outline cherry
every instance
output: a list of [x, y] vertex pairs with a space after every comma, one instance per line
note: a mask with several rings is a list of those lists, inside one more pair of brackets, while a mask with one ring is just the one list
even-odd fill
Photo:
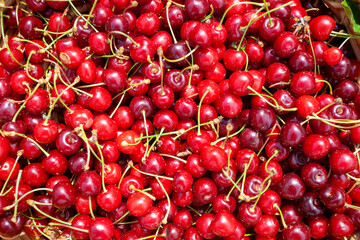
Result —
[[357, 168], [358, 164], [357, 160], [352, 152], [348, 150], [336, 150], [330, 155], [329, 162], [332, 171], [337, 174], [344, 174], [350, 172], [355, 169]]
[[233, 215], [227, 211], [225, 210], [220, 210], [215, 216], [215, 217], [212, 221], [210, 226], [215, 234], [218, 236], [220, 236], [224, 237], [229, 236], [234, 233], [236, 229], [237, 225], [236, 226], [237, 221]]
[[129, 197], [126, 204], [129, 211], [133, 216], [140, 217], [145, 215], [148, 214], [153, 203], [151, 199], [146, 195], [140, 192], [136, 192]]
[[213, 220], [215, 217], [216, 216], [210, 213], [205, 213], [198, 218], [196, 222], [196, 228], [200, 235], [207, 239], [210, 239], [215, 237], [215, 234], [213, 233], [211, 225]]
[[112, 239], [114, 232], [114, 228], [113, 224], [109, 219], [102, 217], [97, 217], [95, 218], [90, 220], [89, 227], [89, 235], [91, 239], [98, 240], [102, 239], [107, 240], [108, 240]]
[[267, 82], [271, 85], [276, 85], [273, 87], [277, 88], [281, 88], [284, 86], [283, 84], [287, 83], [290, 78], [290, 72], [289, 68], [285, 65], [281, 63], [277, 62], [273, 63], [267, 68], [267, 69], [265, 77], [266, 81]]
[[171, 185], [173, 190], [179, 192], [184, 193], [190, 190], [192, 186], [193, 182], [193, 179], [190, 173], [184, 170], [179, 170], [181, 171], [178, 171], [174, 174], [173, 179], [172, 185]]
[[345, 203], [346, 197], [345, 191], [341, 188], [335, 185], [331, 184], [326, 184], [325, 186], [320, 189], [319, 194], [320, 199], [327, 208], [331, 208], [333, 209], [342, 207]]
[[152, 206], [147, 214], [139, 218], [139, 222], [141, 226], [149, 230], [153, 230], [159, 227], [163, 218], [163, 214], [160, 208]]
[[198, 65], [200, 70], [207, 71], [213, 68], [218, 60], [218, 56], [216, 51], [211, 47], [201, 47], [203, 48], [199, 48], [194, 54], [194, 62]]
[[105, 114], [101, 114], [95, 118], [93, 124], [92, 129], [97, 131], [97, 135], [100, 141], [101, 140], [109, 140], [115, 137], [116, 135], [117, 125], [115, 121], [110, 118], [106, 115]]
[[328, 153], [330, 146], [330, 144], [327, 138], [322, 135], [318, 134], [314, 134], [307, 136], [303, 144], [303, 150], [305, 155], [312, 159], [319, 159], [323, 157]]
[[320, 216], [323, 214], [324, 214], [325, 209], [324, 205], [320, 202], [319, 195], [318, 196], [317, 192], [306, 192], [299, 200], [299, 209], [308, 217], [315, 217]]
[[311, 237], [310, 230], [308, 226], [303, 223], [299, 222], [295, 223], [293, 223], [288, 225], [287, 228], [284, 229], [282, 233], [282, 236], [284, 240], [291, 239], [310, 239]]
[[292, 77], [290, 84], [290, 88], [292, 92], [298, 95], [308, 95], [314, 92], [316, 85], [315, 78], [312, 73], [306, 71], [302, 71], [297, 73]]
[[266, 237], [274, 237], [277, 233], [279, 229], [279, 223], [275, 216], [269, 215], [262, 215], [260, 219], [256, 225], [255, 223], [254, 230], [258, 235]]
[[221, 169], [225, 167], [227, 161], [227, 157], [225, 151], [219, 147], [210, 145], [203, 148], [200, 153], [200, 161], [204, 167], [208, 170], [213, 171], [221, 171]]
[[295, 52], [299, 44], [299, 40], [298, 39], [293, 33], [289, 32], [283, 32], [275, 39], [274, 43], [273, 47], [274, 46], [275, 53], [280, 57], [285, 58], [291, 57]]
[[216, 198], [217, 194], [217, 189], [215, 184], [211, 179], [204, 177], [203, 177], [194, 182], [193, 188], [194, 198], [198, 200], [203, 204], [206, 204], [210, 203]]
[[194, 20], [199, 20], [199, 21], [205, 17], [209, 10], [209, 5], [206, 1], [200, 0], [185, 0], [184, 4], [185, 6], [185, 7], [184, 11], [187, 18]]
[[58, 132], [58, 126], [56, 122], [50, 119], [42, 121], [41, 121], [35, 126], [34, 131], [34, 136], [36, 140], [40, 143], [44, 144], [48, 144], [54, 142], [57, 136]]
[[80, 149], [81, 145], [81, 141], [79, 137], [68, 128], [66, 129], [65, 129], [58, 134], [55, 141], [56, 146], [60, 153], [64, 154], [65, 155], [71, 155], [75, 153]]
[[89, 44], [90, 48], [95, 54], [100, 55], [106, 55], [110, 53], [111, 51], [110, 46], [107, 39], [107, 34], [104, 32], [95, 32], [91, 34], [89, 38]]
[[120, 206], [121, 202], [121, 191], [114, 185], [107, 185], [105, 190], [97, 195], [96, 198], [96, 202], [99, 206], [100, 207], [106, 211], [110, 211], [114, 210]]
[[30, 40], [34, 39], [38, 39], [42, 36], [42, 32], [38, 30], [42, 30], [43, 28], [43, 24], [39, 18], [32, 16], [26, 16], [19, 21], [19, 25], [18, 28], [21, 35], [25, 38]]
[[76, 211], [80, 214], [85, 214], [83, 215], [89, 214], [96, 209], [95, 208], [96, 201], [94, 197], [90, 197], [82, 195], [78, 195], [75, 201], [75, 205]]
[[95, 87], [90, 90], [90, 94], [92, 95], [91, 99], [89, 101], [89, 107], [94, 110], [97, 111], [101, 112], [106, 110], [110, 107], [112, 98], [111, 97], [110, 93], [104, 88], [102, 87]]
[[26, 217], [21, 214], [16, 215], [14, 219], [16, 221], [12, 221], [13, 215], [14, 214], [9, 214], [2, 216], [0, 219], [0, 235], [3, 237], [7, 238], [11, 238], [15, 237], [21, 233], [24, 229], [26, 222]]
[[75, 188], [75, 187], [72, 186], [70, 182], [60, 181], [54, 186], [52, 194], [52, 202], [55, 207], [58, 208], [62, 209], [71, 207], [74, 203], [77, 195]]
[[144, 36], [142, 36], [135, 38], [134, 41], [136, 44], [133, 43], [132, 47], [131, 45], [130, 55], [136, 62], [147, 63], [149, 58], [150, 60], [154, 58], [155, 52], [155, 47], [152, 41], [148, 38]]
[[[72, 227], [74, 227], [80, 229], [86, 229], [86, 231], [89, 227], [89, 226], [91, 219], [89, 216], [85, 215], [77, 215], [72, 221]], [[72, 234], [78, 239], [85, 239], [89, 238], [89, 234], [87, 233], [75, 230], [72, 230]]]
[[289, 173], [285, 174], [280, 182], [277, 186], [277, 190], [278, 194], [282, 197], [290, 200], [294, 200], [299, 198], [304, 194], [305, 190], [305, 186], [303, 182], [299, 176], [294, 173]]
[[23, 175], [22, 175], [24, 179], [24, 183], [27, 184], [32, 187], [37, 187], [44, 186], [45, 184], [48, 179], [48, 175], [46, 171], [44, 169], [41, 163], [32, 163], [28, 165], [23, 169]]
[[329, 16], [325, 15], [321, 15], [311, 20], [309, 25], [310, 27], [310, 31], [312, 35], [316, 40], [320, 41], [324, 41], [329, 38], [331, 31], [334, 29], [335, 25], [336, 24], [334, 19]]
[[327, 174], [327, 173], [324, 167], [317, 163], [309, 163], [305, 165], [304, 165], [301, 170], [301, 177], [306, 185], [314, 189], [317, 189], [323, 187], [326, 183], [328, 179]]
[[88, 196], [93, 196], [97, 195], [100, 191], [101, 185], [101, 179], [99, 175], [99, 174], [94, 171], [86, 171], [88, 172], [84, 172], [76, 179], [75, 183], [75, 187], [78, 192], [83, 195]]
[[[162, 19], [161, 20], [161, 25], [165, 27], [167, 29], [169, 28], [169, 24], [171, 25], [172, 29], [180, 29], [184, 23], [185, 21], [185, 14], [184, 9], [179, 6], [175, 5], [170, 5], [168, 8], [168, 10], [164, 9], [161, 14]], [[168, 24], [168, 19], [169, 21], [170, 22]]]
[[350, 219], [349, 218], [349, 217], [343, 214], [334, 214], [329, 218], [328, 223], [328, 229], [330, 236], [332, 236], [336, 238], [341, 238], [349, 236], [353, 234], [354, 232], [354, 225]]

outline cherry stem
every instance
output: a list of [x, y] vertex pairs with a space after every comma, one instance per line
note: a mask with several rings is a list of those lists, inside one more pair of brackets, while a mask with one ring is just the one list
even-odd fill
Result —
[[159, 235], [152, 235], [139, 238], [135, 239], [138, 240], [143, 240], [152, 238], [156, 239], [158, 237], [162, 237], [160, 238], [167, 236], [165, 235], [167, 234], [163, 233]]
[[163, 58], [168, 62], [173, 63], [179, 62], [185, 60], [186, 60], [186, 58], [192, 55], [199, 47], [200, 46], [196, 46], [196, 47], [189, 52], [189, 53], [182, 57], [177, 59], [171, 60], [173, 59], [167, 59], [163, 54]]
[[90, 155], [91, 147], [89, 143], [88, 139], [81, 123], [80, 127], [81, 131], [80, 138], [82, 138], [84, 141], [86, 145], [87, 151], [87, 158], [86, 163], [83, 168], [85, 172], [86, 171], [90, 169], [90, 161], [91, 157]]
[[332, 31], [330, 35], [331, 36], [342, 38], [349, 38], [360, 39], [360, 36], [355, 35], [351, 34], [345, 33], [340, 32]]
[[226, 126], [226, 135], [224, 140], [222, 144], [221, 143], [221, 148], [224, 148], [225, 146], [226, 141], [229, 139], [230, 132], [234, 129], [231, 123], [228, 123]]
[[[244, 31], [240, 41], [238, 45], [237, 50], [238, 51], [240, 50], [244, 39], [245, 39], [246, 34], [251, 24], [255, 21], [252, 20], [255, 19], [256, 15], [263, 10], [263, 7], [262, 7], [254, 14], [253, 14], [248, 24], [245, 28], [245, 31]], [[266, 9], [267, 7], [266, 0], [262, 0], [265, 2]], [[269, 16], [269, 20], [271, 23], [271, 20]], [[269, 15], [270, 17], [270, 12]], [[268, 12], [268, 9], [267, 10]]]
[[34, 208], [37, 211], [46, 217], [60, 223], [64, 224], [68, 226], [70, 225], [71, 227], [71, 223], [63, 221], [52, 216], [47, 214], [47, 213], [44, 212], [36, 206], [36, 202], [35, 201], [31, 199], [27, 199], [27, 204]]
[[148, 157], [150, 153], [153, 149], [155, 145], [158, 141], [161, 135], [165, 129], [164, 126], [162, 129], [161, 127], [160, 133], [157, 135], [155, 140], [150, 147], [147, 152], [146, 151], [142, 160], [143, 162], [145, 159], [145, 157]]
[[95, 0], [91, 9], [89, 13], [89, 15], [87, 19], [86, 20], [85, 25], [84, 23], [84, 28], [88, 28], [88, 25], [90, 21], [91, 15], [92, 17], [93, 12], [98, 0]]
[[127, 34], [123, 32], [119, 31], [112, 31], [108, 32], [107, 38], [110, 38], [108, 37], [114, 34], [119, 34], [124, 36], [130, 40], [135, 46], [136, 44], [136, 47], [140, 47], [140, 44], [135, 41], [134, 40], [134, 39]]
[[91, 201], [92, 201], [91, 196], [88, 197], [89, 204], [89, 208], [90, 214], [93, 219], [95, 218], [95, 216], [93, 212]]
[[119, 181], [118, 185], [118, 189], [120, 189], [121, 183], [126, 174], [131, 167], [128, 165], [122, 175]]
[[[234, 133], [228, 136], [228, 139], [230, 139], [235, 136], [239, 134], [245, 129], [246, 125], [247, 124], [244, 124], [241, 129]], [[223, 137], [218, 139], [212, 143], [214, 145], [219, 142], [226, 139], [226, 137]]]
[[332, 87], [330, 83], [328, 81], [324, 80], [316, 80], [316, 82], [322, 82], [326, 83], [329, 88], [329, 92], [332, 96], [333, 92]]
[[14, 202], [14, 203], [3, 208], [3, 210], [6, 210], [7, 211], [14, 207], [23, 199], [28, 195], [34, 192], [39, 191], [48, 191], [52, 192], [53, 190], [54, 189], [46, 188], [38, 188], [36, 189], [32, 189], [32, 190], [27, 192], [15, 201]]
[[[15, 197], [14, 201], [17, 202], [18, 200], [18, 193], [20, 181], [22, 174], [23, 170], [19, 170], [19, 172], [17, 178], [15, 189]], [[11, 221], [15, 223], [16, 222], [17, 210], [17, 205], [18, 207], [17, 203], [14, 208], [13, 218], [12, 216]]]
[[130, 214], [130, 213], [128, 210], [126, 213], [113, 223], [114, 224], [120, 224], [123, 219], [126, 219], [124, 218]]
[[274, 207], [277, 208], [278, 211], [283, 225], [285, 229], [287, 228], [287, 224], [285, 223], [285, 219], [284, 218], [281, 210], [277, 204], [276, 203]]
[[156, 179], [157, 180], [159, 184], [166, 196], [168, 203], [168, 208], [164, 218], [163, 218], [162, 222], [164, 225], [167, 224], [167, 220], [170, 213], [170, 207], [171, 205], [170, 198], [167, 192], [162, 183], [157, 176]]
[[268, 8], [268, 4], [267, 4], [266, 0], [263, 0], [264, 5], [266, 10], [267, 16], [268, 14], [269, 23], [269, 27], [273, 27], [273, 23], [272, 22], [270, 13]]
[[17, 159], [16, 157], [15, 162], [4, 184], [3, 185], [2, 189], [0, 193], [0, 196], [4, 196], [6, 194], [3, 194], [7, 185], [7, 184], [10, 179], [10, 177], [13, 173], [17, 164], [19, 159], [23, 153], [23, 150], [19, 151], [18, 151], [17, 155]]
[[167, 154], [160, 154], [161, 156], [175, 159], [186, 164], [187, 162], [187, 161], [178, 157]]
[[237, 3], [236, 3], [227, 8], [222, 17], [219, 23], [218, 28], [220, 28], [224, 20], [226, 15], [230, 9], [238, 5], [247, 4], [251, 4], [255, 6], [261, 7], [264, 5], [260, 3], [250, 2], [239, 2]]
[[105, 166], [103, 154], [100, 146], [96, 138], [95, 145], [97, 146], [101, 161], [100, 160], [102, 167], [102, 175], [101, 173], [102, 177], [102, 187], [104, 192], [107, 192], [105, 185]]
[[[142, 112], [144, 123], [145, 131], [147, 137], [148, 135], [148, 129], [147, 125], [148, 127], [146, 120], [146, 114], [144, 110], [140, 111]], [[146, 138], [146, 148], [145, 153], [143, 157], [144, 158], [146, 153], [148, 152], [149, 144], [149, 138]]]
[[169, 7], [171, 6], [172, 2], [173, 1], [169, 0], [168, 1], [166, 5], [166, 17], [167, 23], [173, 39], [175, 44], [176, 42], [177, 44], [177, 40], [173, 31], [169, 17]]
[[[81, 81], [80, 80], [79, 78], [75, 78], [74, 82], [66, 87], [59, 95], [58, 92], [57, 92], [57, 96], [55, 100], [53, 102], [50, 107], [50, 109], [45, 120], [45, 124], [47, 124], [47, 122], [51, 115], [53, 109], [54, 109], [57, 102], [61, 97], [63, 94], [67, 92], [67, 90], [68, 90], [74, 86]], [[55, 85], [55, 91], [57, 91], [57, 90], [57, 88]]]
[[314, 73], [316, 76], [317, 72], [316, 72], [317, 70], [317, 66], [315, 52], [313, 46], [312, 40], [311, 38], [311, 34], [309, 26], [306, 26], [306, 30], [309, 36], [309, 40], [311, 49], [314, 62]]
[[54, 226], [58, 226], [67, 228], [77, 231], [87, 233], [89, 233], [89, 230], [85, 229], [83, 229], [71, 226], [72, 225], [66, 225], [61, 223], [51, 222], [50, 221], [49, 225]]
[[35, 144], [43, 153], [46, 157], [49, 157], [49, 153], [46, 152], [34, 139], [30, 138], [27, 136], [23, 134], [18, 133], [14, 131], [6, 132], [8, 131], [3, 131], [3, 134], [6, 136], [16, 136], [14, 135], [20, 136], [27, 139], [28, 140]]
[[203, 20], [200, 21], [203, 22], [204, 22], [212, 17], [214, 13], [214, 8], [212, 4], [210, 4], [210, 8], [211, 12], [206, 16], [205, 16]]
[[200, 131], [200, 123], [201, 107], [202, 103], [207, 94], [209, 93], [209, 89], [208, 88], [200, 100], [198, 108], [198, 134], [199, 136], [201, 132]]
[[237, 188], [241, 193], [241, 190], [239, 186], [238, 186], [236, 182], [232, 181], [234, 180], [232, 179], [231, 178], [228, 174], [224, 169], [222, 169], [222, 173], [228, 178], [233, 185], [233, 187]]
[[187, 206], [187, 208], [188, 208], [192, 211], [196, 213], [197, 215], [201, 216], [203, 215], [196, 210], [190, 206]]
[[156, 198], [152, 195], [143, 190], [135, 188], [132, 184], [129, 188], [130, 190], [134, 190], [134, 191], [142, 193], [147, 196], [154, 201], [156, 201]]
[[139, 169], [135, 167], [134, 166], [132, 161], [128, 161], [130, 162], [128, 163], [130, 167], [142, 174], [153, 177], [157, 177], [167, 179], [171, 181], [173, 181], [173, 178], [160, 175], [157, 175], [149, 173], [142, 171]]

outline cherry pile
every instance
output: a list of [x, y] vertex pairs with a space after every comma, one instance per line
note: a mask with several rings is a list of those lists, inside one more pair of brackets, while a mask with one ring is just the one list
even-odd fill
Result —
[[[360, 75], [360, 62], [355, 60], [349, 39], [359, 37], [345, 33], [344, 26], [337, 24], [321, 1], [278, 0], [258, 1], [231, 0], [114, 0], [66, 1], [27, 0], [12, 8], [0, 3], [0, 22], [4, 45], [0, 53], [0, 237], [11, 238], [23, 233], [38, 238], [54, 239], [133, 240], [137, 239], [178, 240], [224, 239], [229, 240], [265, 240], [347, 239], [360, 229], [360, 93], [357, 81]], [[17, 36], [5, 36], [4, 27], [18, 29]], [[86, 4], [90, 5], [87, 11], [81, 12], [77, 9]]]

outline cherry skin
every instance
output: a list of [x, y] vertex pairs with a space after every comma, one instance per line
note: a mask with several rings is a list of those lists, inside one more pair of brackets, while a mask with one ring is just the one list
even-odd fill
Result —
[[319, 41], [324, 41], [329, 38], [331, 31], [334, 29], [335, 25], [336, 24], [334, 19], [329, 16], [325, 15], [321, 15], [321, 16], [315, 18], [311, 20], [310, 25], [310, 30], [313, 35], [314, 38]]
[[339, 208], [344, 206], [346, 200], [346, 196], [345, 191], [341, 188], [335, 185], [331, 184], [326, 184], [325, 186], [320, 189], [319, 194], [320, 199], [327, 208]]
[[309, 239], [311, 238], [310, 234], [310, 230], [308, 226], [303, 223], [299, 222], [297, 223], [293, 223], [288, 225], [284, 230], [282, 233], [282, 236], [284, 240], [297, 239]]
[[129, 211], [133, 216], [140, 217], [145, 215], [150, 211], [150, 207], [151, 207], [153, 203], [151, 199], [146, 195], [140, 192], [136, 192], [128, 198], [127, 203], [127, 207]]
[[277, 186], [277, 191], [280, 196], [286, 199], [293, 200], [300, 198], [304, 193], [305, 191], [305, 186], [303, 182], [299, 176], [293, 173], [288, 173], [286, 174], [285, 174], [280, 182]]
[[11, 238], [12, 238], [20, 234], [23, 230], [25, 226], [26, 220], [26, 218], [21, 214], [16, 215], [15, 221], [12, 221], [13, 214], [9, 214], [2, 216], [0, 219], [0, 234], [2, 237]]
[[75, 188], [68, 182], [61, 181], [54, 186], [52, 194], [52, 202], [55, 207], [62, 209], [71, 207], [74, 203], [77, 195]]
[[34, 131], [34, 135], [36, 140], [40, 143], [44, 144], [48, 144], [54, 142], [56, 138], [58, 131], [58, 126], [56, 122], [50, 119], [48, 119], [46, 123], [45, 120], [40, 122], [35, 126]]
[[201, 203], [206, 204], [211, 202], [216, 198], [217, 194], [217, 189], [215, 184], [211, 179], [203, 177], [194, 182], [193, 189], [194, 197], [200, 201]]
[[37, 187], [44, 186], [49, 177], [47, 173], [44, 169], [42, 165], [39, 163], [32, 163], [28, 165], [23, 169], [23, 174], [24, 182], [32, 187]]
[[100, 191], [101, 185], [101, 179], [99, 174], [94, 171], [86, 171], [88, 172], [84, 172], [76, 179], [75, 183], [75, 187], [78, 192], [83, 195], [88, 196], [93, 196], [97, 195]]
[[259, 235], [266, 237], [272, 237], [276, 235], [279, 229], [279, 223], [277, 219], [274, 216], [270, 215], [262, 215], [261, 219], [259, 221], [254, 227], [254, 231]]
[[206, 146], [200, 153], [200, 161], [205, 168], [210, 171], [221, 171], [221, 169], [225, 167], [227, 161], [227, 157], [225, 151], [222, 149], [216, 146]]
[[328, 228], [330, 236], [332, 236], [336, 238], [341, 238], [345, 237], [350, 236], [354, 233], [354, 225], [348, 216], [347, 216], [343, 214], [334, 214], [329, 218], [328, 223]]
[[111, 211], [114, 210], [120, 206], [121, 202], [121, 191], [114, 185], [107, 185], [106, 187], [106, 191], [104, 191], [100, 193], [96, 196], [96, 201], [99, 206], [100, 207], [105, 210], [107, 211]]
[[318, 134], [314, 134], [307, 136], [303, 144], [303, 148], [304, 154], [312, 159], [319, 159], [323, 157], [328, 153], [330, 146], [330, 144], [327, 138], [322, 135]]
[[225, 210], [220, 210], [215, 216], [210, 226], [215, 234], [218, 236], [220, 236], [224, 237], [229, 236], [235, 232], [237, 226], [236, 224], [237, 220], [235, 218], [232, 214]]
[[324, 167], [317, 163], [309, 163], [305, 165], [304, 165], [301, 170], [301, 177], [306, 185], [314, 189], [318, 189], [324, 186], [328, 180], [327, 173]]
[[348, 150], [335, 150], [330, 156], [329, 163], [332, 171], [337, 174], [344, 174], [350, 172], [355, 169], [356, 169], [358, 164], [357, 160], [352, 152]]
[[210, 239], [215, 237], [215, 235], [212, 230], [211, 225], [212, 222], [215, 217], [216, 216], [210, 213], [206, 213], [201, 216], [200, 216], [196, 222], [196, 228], [200, 234], [202, 236], [207, 239]]
[[97, 217], [95, 218], [90, 220], [89, 227], [89, 234], [90, 238], [95, 240], [99, 240], [103, 239], [104, 240], [108, 240], [112, 239], [114, 232], [114, 228], [113, 223], [109, 219], [102, 217]]

